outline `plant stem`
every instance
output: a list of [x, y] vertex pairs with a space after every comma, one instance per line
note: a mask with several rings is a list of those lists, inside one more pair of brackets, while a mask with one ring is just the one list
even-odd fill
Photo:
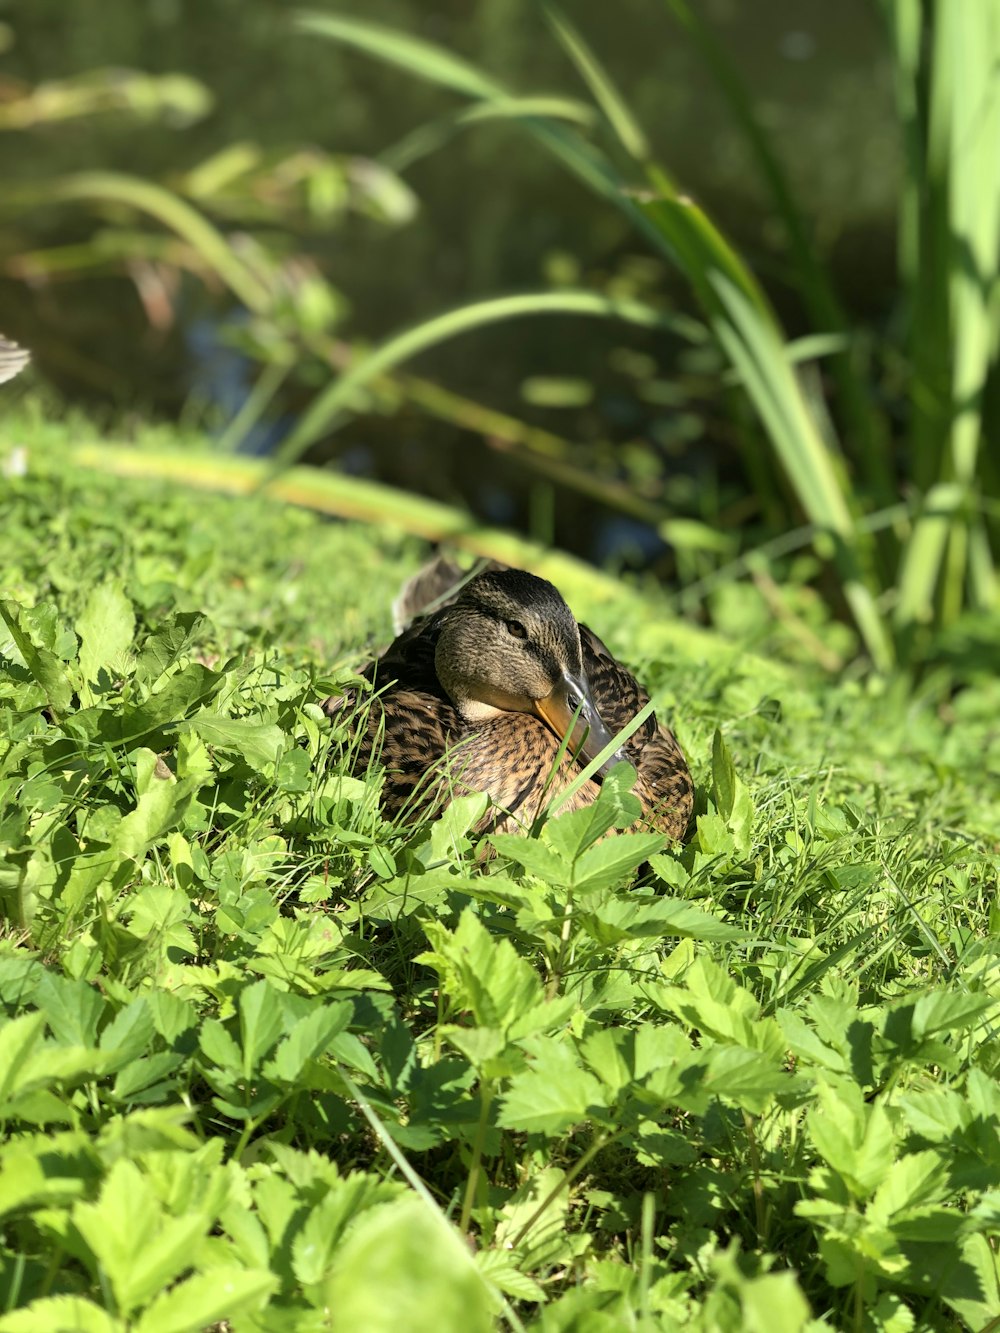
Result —
[[473, 1205], [480, 1173], [482, 1153], [488, 1121], [489, 1111], [493, 1098], [493, 1088], [491, 1082], [483, 1081], [480, 1088], [481, 1108], [473, 1149], [473, 1153], [465, 1190], [459, 1226], [460, 1231], [464, 1234], [468, 1233]]
[[511, 1241], [511, 1248], [516, 1249], [550, 1205], [576, 1178], [596, 1155], [614, 1136], [609, 1131], [599, 1135], [573, 1166], [543, 1200]]

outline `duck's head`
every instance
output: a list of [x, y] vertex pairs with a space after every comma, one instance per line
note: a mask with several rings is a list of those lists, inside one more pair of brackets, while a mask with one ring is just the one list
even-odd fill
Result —
[[468, 722], [482, 722], [502, 712], [525, 712], [539, 716], [560, 740], [569, 732], [572, 752], [588, 760], [594, 758], [612, 739], [597, 710], [583, 665], [579, 626], [553, 584], [519, 570], [488, 571], [471, 580], [453, 606], [443, 613], [435, 654], [436, 674], [461, 716]]

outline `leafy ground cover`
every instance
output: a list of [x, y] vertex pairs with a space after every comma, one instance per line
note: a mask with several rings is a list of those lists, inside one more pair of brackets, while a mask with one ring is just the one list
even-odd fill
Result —
[[997, 837], [1000, 820], [1000, 684], [988, 678], [949, 699], [884, 682], [816, 680], [721, 641], [677, 637], [654, 593], [625, 591], [613, 606], [576, 587], [570, 600], [651, 685], [689, 753], [698, 786], [698, 823], [684, 848], [641, 834], [598, 840], [631, 817], [627, 769], [613, 774], [593, 811], [552, 818], [536, 838], [497, 837], [489, 860], [467, 839], [478, 798], [465, 798], [429, 827], [392, 828], [377, 813], [378, 777], [356, 778], [317, 705], [389, 631], [390, 596], [423, 551], [390, 531], [324, 520], [262, 499], [194, 496], [178, 486], [80, 471], [52, 440], [0, 499], [0, 887], [6, 924], [0, 946], [0, 1219], [0, 1331], [264, 1329], [615, 1330], [986, 1329], [1000, 1319], [996, 1247], [1000, 1207]]

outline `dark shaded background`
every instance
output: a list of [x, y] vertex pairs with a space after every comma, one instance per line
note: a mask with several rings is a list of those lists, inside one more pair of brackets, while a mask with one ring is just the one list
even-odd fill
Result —
[[[212, 90], [215, 109], [197, 124], [174, 128], [111, 114], [0, 135], [3, 179], [23, 182], [81, 169], [111, 168], [164, 181], [240, 139], [279, 149], [314, 144], [332, 152], [377, 158], [417, 126], [460, 105], [457, 97], [361, 55], [294, 31], [292, 7], [271, 0], [16, 0], [0, 9], [12, 40], [2, 59], [3, 90], [112, 66], [191, 74]], [[405, 174], [420, 208], [400, 226], [348, 214], [325, 234], [288, 227], [287, 245], [313, 257], [344, 300], [341, 332], [351, 340], [372, 340], [462, 301], [562, 282], [694, 307], [685, 289], [660, 261], [642, 253], [619, 214], [578, 187], [513, 125], [485, 124], [468, 130]], [[595, 320], [530, 319], [469, 335], [423, 356], [414, 369], [457, 393], [554, 431], [571, 443], [574, 459], [676, 513], [728, 527], [762, 520], [744, 485], [746, 466], [719, 402], [714, 353]], [[862, 0], [832, 6], [819, 0], [702, 3], [745, 81], [791, 177], [853, 321], [880, 326], [892, 318], [894, 213], [899, 186], [899, 146], [883, 37], [874, 8]], [[170, 418], [183, 415], [218, 431], [250, 382], [251, 366], [217, 348], [233, 306], [225, 294], [184, 282], [168, 328], [151, 328], [132, 279], [119, 273], [26, 285], [5, 265], [0, 294], [5, 330], [34, 347], [41, 372], [67, 396], [119, 423], [123, 409]], [[736, 130], [696, 53], [662, 4], [631, 0], [610, 6], [589, 1], [565, 7], [615, 77], [664, 163], [728, 231], [759, 273], [792, 334], [808, 332], [784, 269], [780, 233]], [[653, 565], [669, 577], [674, 557], [649, 525], [539, 477], [481, 435], [432, 418], [404, 401], [355, 418], [314, 454], [348, 469], [471, 507], [481, 518], [522, 527], [590, 557]], [[519, 91], [587, 95], [536, 6], [527, 0], [356, 0], [339, 10], [415, 31], [472, 59]], [[4, 253], [86, 239], [95, 224], [85, 212], [50, 205], [19, 216]], [[313, 386], [299, 384], [283, 394], [275, 437], [307, 404]], [[537, 379], [570, 380], [568, 407], [546, 406]]]

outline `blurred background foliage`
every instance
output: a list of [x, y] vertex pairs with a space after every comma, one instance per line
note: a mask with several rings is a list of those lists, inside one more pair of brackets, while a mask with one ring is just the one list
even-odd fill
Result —
[[[0, 8], [0, 307], [4, 331], [33, 348], [41, 377], [121, 430], [128, 411], [204, 425], [220, 449], [294, 454], [447, 502], [598, 562], [638, 569], [673, 589], [679, 611], [835, 671], [861, 655], [881, 667], [945, 660], [960, 678], [988, 667], [994, 642], [997, 463], [983, 443], [997, 423], [997, 79], [1000, 15], [996, 0], [949, 8], [932, 0], [808, 0], [574, 3], [559, 11], [530, 0], [367, 0], [299, 12], [272, 0], [10, 0]], [[495, 322], [493, 310], [393, 349], [394, 334], [460, 306], [523, 291], [606, 303], [607, 320], [567, 312]]]

